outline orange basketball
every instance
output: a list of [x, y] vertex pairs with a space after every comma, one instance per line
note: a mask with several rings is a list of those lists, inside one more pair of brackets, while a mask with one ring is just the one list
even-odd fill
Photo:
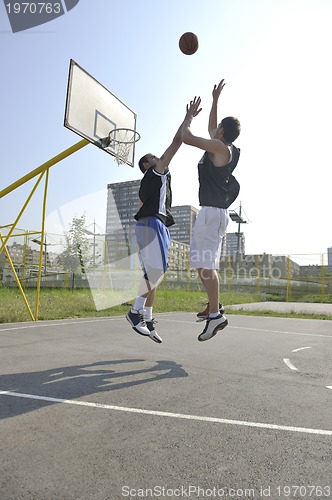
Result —
[[186, 32], [180, 37], [179, 42], [179, 47], [182, 52], [186, 55], [191, 55], [195, 53], [197, 51], [198, 47], [198, 38], [194, 33], [190, 32]]

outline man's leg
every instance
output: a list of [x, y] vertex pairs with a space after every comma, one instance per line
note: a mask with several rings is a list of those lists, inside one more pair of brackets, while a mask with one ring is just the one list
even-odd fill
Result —
[[145, 316], [146, 312], [145, 306], [148, 298], [152, 291], [151, 285], [144, 275], [140, 280], [137, 297], [133, 306], [126, 315], [126, 318], [131, 325], [134, 330], [141, 335], [151, 337], [150, 333], [150, 329], [147, 324]]
[[210, 313], [219, 313], [219, 277], [217, 271], [214, 269], [207, 269], [199, 268], [197, 271], [204, 286], [207, 292], [209, 301]]
[[[142, 278], [139, 285], [138, 296], [137, 296], [132, 310], [127, 314], [126, 318], [132, 325], [135, 331], [144, 335], [148, 335], [151, 339], [157, 343], [162, 343], [162, 339], [158, 334], [155, 328], [156, 321], [154, 318], [152, 313], [156, 290], [157, 283], [153, 284], [145, 278]], [[137, 313], [140, 317], [140, 326], [133, 323], [137, 323]]]
[[[139, 222], [136, 226], [136, 238], [139, 249], [140, 258], [145, 277], [141, 279], [134, 307], [131, 313], [139, 312], [144, 320], [145, 327], [144, 332], [145, 336], [148, 329], [148, 334], [151, 339], [158, 343], [162, 342], [161, 338], [157, 333], [154, 326], [156, 322], [152, 314], [152, 310], [155, 297], [156, 289], [162, 277], [168, 266], [167, 259], [170, 242], [169, 232], [165, 225], [157, 217], [148, 217]], [[126, 318], [130, 321], [127, 314]]]
[[146, 302], [145, 306], [148, 307], [153, 307], [153, 305], [155, 297], [156, 292], [156, 288], [154, 288], [150, 290], [147, 295]]
[[208, 340], [214, 336], [219, 331], [225, 328], [228, 323], [227, 318], [219, 311], [219, 277], [217, 271], [214, 269], [209, 269], [199, 268], [198, 271], [200, 277], [208, 294], [210, 311], [206, 323], [206, 325], [203, 331], [198, 337], [198, 341], [203, 341]]
[[145, 316], [144, 316], [146, 323], [148, 330], [149, 328], [150, 334], [150, 338], [156, 342], [157, 343], [162, 343], [162, 339], [157, 332], [155, 328], [156, 319], [153, 316], [153, 305], [155, 297], [156, 290], [156, 286], [155, 288], [151, 289], [148, 294], [146, 299], [145, 308]]

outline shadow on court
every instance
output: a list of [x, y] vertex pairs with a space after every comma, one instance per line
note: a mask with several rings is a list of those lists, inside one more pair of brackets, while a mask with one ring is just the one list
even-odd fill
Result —
[[[155, 365], [151, 367], [139, 367], [134, 369], [130, 366], [134, 364], [147, 363], [144, 359], [113, 360], [101, 361], [89, 364], [61, 367], [43, 371], [9, 374], [0, 376], [0, 384], [1, 390], [64, 399], [74, 399], [103, 391], [110, 391], [128, 388], [153, 382], [158, 380], [187, 377], [188, 375], [181, 365], [173, 361], [165, 360], [156, 361]], [[47, 401], [23, 399], [17, 404], [16, 398], [2, 398], [0, 402], [0, 418], [3, 419], [30, 412], [57, 403]]]

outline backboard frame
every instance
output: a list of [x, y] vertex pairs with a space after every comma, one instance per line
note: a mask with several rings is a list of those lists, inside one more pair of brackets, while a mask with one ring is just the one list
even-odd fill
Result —
[[[136, 131], [136, 125], [137, 117], [136, 113], [132, 110], [95, 78], [72, 59], [70, 61], [68, 77], [64, 121], [64, 126], [85, 139], [112, 156], [117, 157], [116, 148], [109, 147], [105, 149], [101, 147], [101, 139], [105, 138], [113, 129], [122, 128], [128, 128]], [[135, 148], [135, 142], [130, 147], [130, 153], [127, 161], [123, 162], [134, 168]]]

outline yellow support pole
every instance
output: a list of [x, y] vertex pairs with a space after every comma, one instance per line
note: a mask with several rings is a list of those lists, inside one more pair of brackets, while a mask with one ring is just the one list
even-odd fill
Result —
[[22, 258], [23, 262], [22, 272], [22, 276], [21, 281], [22, 279], [22, 284], [23, 288], [25, 288], [26, 280], [26, 267], [27, 263], [28, 245], [28, 241], [29, 243], [28, 236], [28, 230], [24, 235], [23, 254]]
[[[14, 276], [20, 291], [22, 295], [27, 308], [30, 316], [33, 321], [35, 320], [24, 291], [22, 287], [14, 266], [9, 253], [6, 246], [4, 245], [3, 247], [5, 251], [7, 258], [12, 270]], [[0, 233], [0, 237], [1, 241], [4, 241], [1, 232]]]
[[[37, 284], [36, 298], [36, 302], [35, 315], [37, 321], [38, 319], [39, 306], [40, 288], [41, 280], [42, 264], [43, 250], [45, 235], [45, 226], [46, 208], [46, 204], [48, 187], [49, 173], [49, 169], [47, 169], [45, 182], [43, 202], [42, 217], [42, 222], [41, 241], [39, 261], [39, 270]], [[47, 248], [46, 243], [45, 245], [45, 275], [46, 275], [47, 260], [47, 256], [46, 252]]]
[[325, 287], [325, 273], [324, 258], [324, 254], [321, 254], [321, 294], [322, 296], [325, 295], [326, 292]]
[[[21, 233], [16, 233], [12, 236], [19, 237], [26, 237], [28, 235], [40, 235], [41, 233], [41, 231], [25, 231]], [[11, 224], [7, 226], [0, 226], [0, 231], [2, 228], [9, 227], [10, 227], [14, 224]], [[15, 229], [18, 230], [18, 228]]]
[[2, 251], [7, 242], [11, 236], [16, 227], [17, 224], [25, 210], [30, 201], [38, 186], [44, 174], [44, 172], [42, 172], [40, 176], [30, 194], [27, 199], [13, 224], [11, 229], [5, 238], [3, 244], [0, 249], [0, 255]]
[[[231, 285], [231, 274], [235, 275], [234, 274], [231, 261], [231, 257], [232, 256], [228, 255], [227, 262], [227, 268], [226, 272], [227, 280], [227, 285], [228, 291], [230, 291]], [[231, 272], [232, 270], [232, 274]]]
[[291, 297], [291, 260], [289, 254], [287, 257], [287, 276], [286, 295], [286, 302], [289, 302]]
[[[256, 293], [260, 294], [261, 292], [261, 266], [260, 262], [259, 257], [257, 254], [255, 257], [255, 264], [257, 273], [256, 288]], [[264, 261], [263, 264], [264, 266]]]
[[[15, 229], [17, 224], [31, 199], [37, 188], [45, 172], [47, 172], [46, 177], [43, 206], [43, 215], [42, 222], [43, 226], [42, 233], [42, 244], [43, 246], [45, 216], [46, 212], [46, 203], [47, 191], [49, 168], [90, 143], [87, 139], [83, 139], [38, 167], [4, 189], [0, 191], [0, 199], [30, 180], [40, 174], [40, 176], [31, 192], [18, 215], [14, 223], [7, 227], [12, 227], [4, 240], [0, 232], [2, 244], [0, 248], [0, 255], [4, 248], [5, 248], [7, 254], [6, 244]], [[14, 275], [29, 312], [32, 320], [35, 320], [32, 313], [20, 282], [13, 265], [11, 264]], [[36, 312], [36, 319], [38, 316], [38, 308], [40, 284], [41, 268], [41, 262], [39, 262], [39, 284], [37, 287]], [[42, 250], [41, 252], [41, 260], [42, 258]]]
[[32, 179], [34, 177], [41, 173], [43, 173], [49, 168], [62, 160], [85, 146], [90, 143], [88, 140], [84, 139], [54, 157], [27, 174], [6, 188], [0, 191], [0, 198], [4, 197], [9, 193], [14, 190], [18, 187]]

